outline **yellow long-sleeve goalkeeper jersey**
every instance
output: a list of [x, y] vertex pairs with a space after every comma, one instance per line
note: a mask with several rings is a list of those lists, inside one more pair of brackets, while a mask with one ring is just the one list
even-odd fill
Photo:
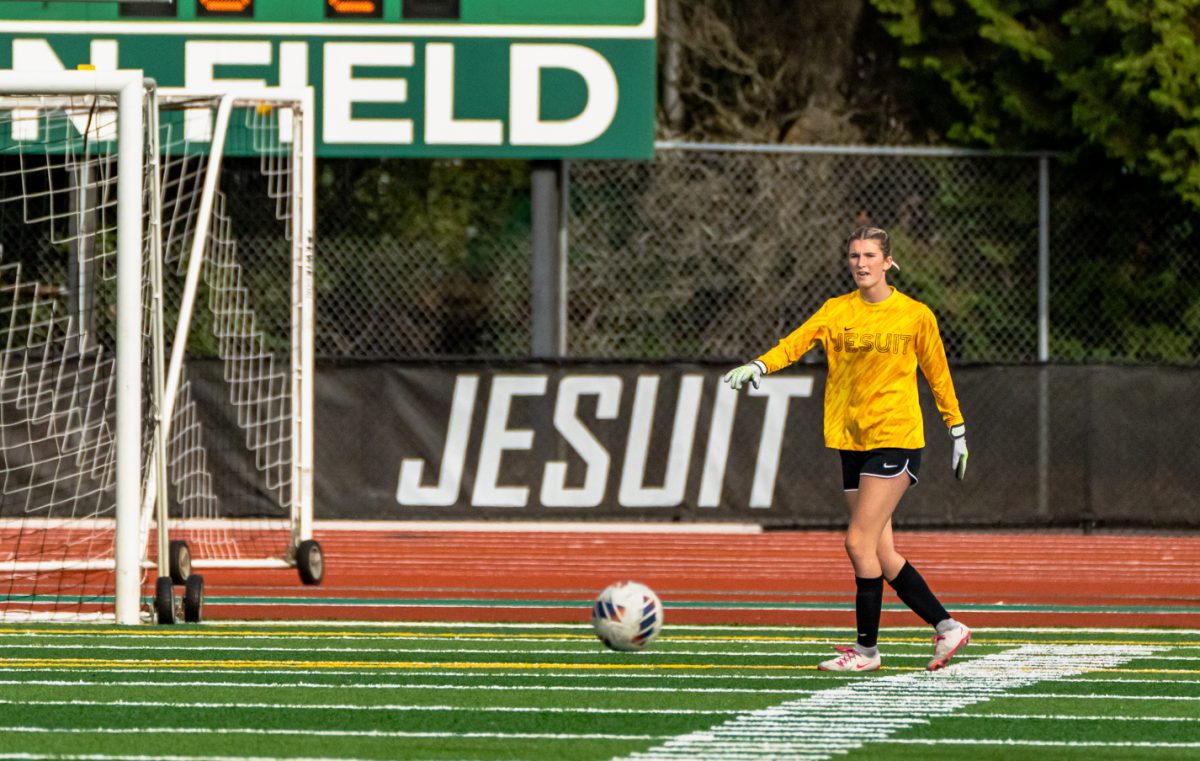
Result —
[[936, 320], [927, 306], [893, 289], [890, 296], [877, 304], [865, 301], [857, 291], [829, 300], [806, 322], [758, 359], [772, 373], [793, 363], [819, 342], [824, 347], [829, 365], [824, 398], [824, 435], [827, 448], [860, 451], [888, 447], [915, 449], [925, 446], [915, 370], [919, 367], [929, 383], [947, 428], [963, 422]]

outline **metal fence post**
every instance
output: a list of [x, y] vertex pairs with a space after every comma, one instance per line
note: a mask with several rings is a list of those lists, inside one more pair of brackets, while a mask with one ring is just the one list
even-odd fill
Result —
[[561, 225], [565, 214], [562, 206], [563, 162], [558, 160], [534, 160], [531, 169], [532, 218], [531, 321], [531, 352], [534, 357], [545, 358], [561, 356], [565, 337], [563, 322], [563, 285], [565, 281], [564, 264], [562, 260], [562, 236]]
[[1050, 408], [1048, 382], [1049, 342], [1049, 262], [1050, 250], [1049, 227], [1050, 223], [1049, 182], [1049, 156], [1043, 154], [1039, 159], [1039, 174], [1038, 287], [1038, 344], [1037, 353], [1039, 365], [1038, 374], [1038, 460], [1037, 515], [1044, 519], [1049, 517], [1050, 501], [1049, 495], [1050, 453]]
[[1049, 362], [1049, 264], [1050, 246], [1049, 231], [1050, 217], [1049, 194], [1049, 156], [1043, 154], [1039, 159], [1039, 216], [1038, 251], [1038, 362], [1043, 363]]

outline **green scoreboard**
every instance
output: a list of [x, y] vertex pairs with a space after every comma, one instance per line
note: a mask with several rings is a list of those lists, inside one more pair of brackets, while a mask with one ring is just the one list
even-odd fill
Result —
[[163, 86], [219, 90], [223, 84], [294, 87], [312, 84], [316, 93], [318, 153], [325, 156], [419, 156], [535, 158], [651, 158], [654, 139], [657, 0], [176, 0], [57, 2], [0, 0], [0, 70], [70, 70], [86, 64], [98, 70], [140, 70]]

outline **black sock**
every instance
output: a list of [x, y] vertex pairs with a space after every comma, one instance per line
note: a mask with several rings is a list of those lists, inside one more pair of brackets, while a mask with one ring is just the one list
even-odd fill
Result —
[[932, 592], [921, 575], [907, 561], [900, 572], [889, 583], [904, 603], [931, 626], [935, 626], [940, 622], [951, 617]]
[[881, 613], [884, 577], [864, 578], [855, 576], [857, 590], [855, 603], [856, 607], [857, 641], [858, 645], [865, 648], [874, 648], [877, 644], [877, 640]]

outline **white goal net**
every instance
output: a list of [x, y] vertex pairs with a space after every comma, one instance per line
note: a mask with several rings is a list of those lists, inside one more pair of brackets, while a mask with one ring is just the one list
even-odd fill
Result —
[[310, 94], [272, 89], [216, 94], [153, 89], [137, 81], [134, 99], [128, 82], [97, 93], [95, 72], [69, 72], [37, 85], [0, 76], [0, 404], [0, 617], [144, 621], [156, 607], [154, 581], [168, 575], [168, 556], [181, 584], [193, 566], [287, 566], [311, 535], [312, 136]]

